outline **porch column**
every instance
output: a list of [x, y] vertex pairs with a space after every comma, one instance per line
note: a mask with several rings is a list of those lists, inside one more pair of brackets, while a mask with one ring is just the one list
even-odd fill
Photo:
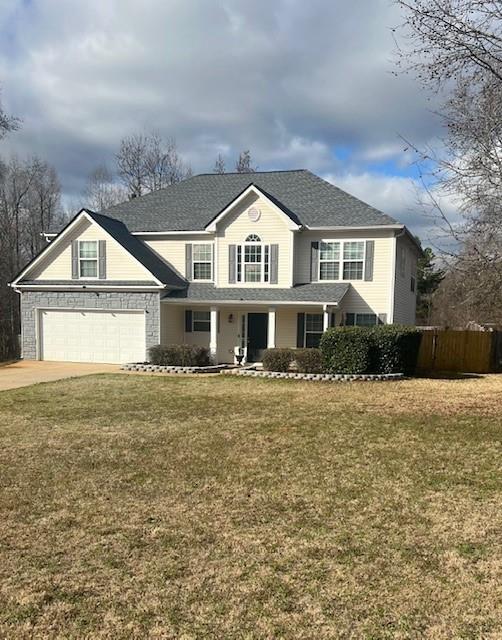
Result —
[[210, 343], [209, 347], [210, 355], [212, 362], [217, 363], [217, 346], [218, 324], [218, 311], [217, 307], [210, 307]]
[[268, 331], [267, 348], [275, 348], [276, 338], [276, 311], [275, 307], [269, 307], [268, 312]]
[[329, 327], [329, 314], [328, 305], [324, 305], [323, 308], [323, 331], [326, 331]]

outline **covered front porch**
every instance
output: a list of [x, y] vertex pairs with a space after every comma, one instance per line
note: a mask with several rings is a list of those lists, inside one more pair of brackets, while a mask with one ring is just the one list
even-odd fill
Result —
[[161, 305], [161, 344], [192, 344], [207, 347], [214, 363], [237, 363], [237, 355], [241, 353], [244, 362], [260, 362], [264, 349], [278, 347], [290, 348], [318, 346], [322, 333], [329, 327], [341, 322], [341, 312], [336, 304], [301, 305], [223, 304], [191, 303], [186, 305], [164, 301]]

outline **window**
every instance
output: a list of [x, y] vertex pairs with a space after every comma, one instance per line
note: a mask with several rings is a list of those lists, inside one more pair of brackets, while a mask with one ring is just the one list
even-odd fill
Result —
[[364, 276], [365, 241], [351, 241], [339, 242], [321, 241], [319, 249], [319, 281], [348, 280], [362, 280]]
[[212, 244], [193, 244], [192, 247], [193, 275], [193, 280], [212, 280]]
[[210, 311], [193, 311], [192, 316], [192, 330], [195, 332], [210, 332]]
[[413, 294], [415, 292], [416, 284], [416, 280], [414, 276], [411, 276], [410, 285], [410, 290]]
[[347, 313], [345, 319], [345, 326], [373, 326], [379, 323], [376, 314], [366, 313]]
[[340, 276], [340, 242], [320, 242], [320, 248], [319, 259], [320, 267], [319, 280], [338, 280]]
[[79, 278], [98, 278], [98, 241], [79, 241]]
[[237, 245], [237, 253], [236, 278], [237, 282], [247, 282], [252, 283], [269, 282], [270, 258], [269, 260], [270, 249], [269, 245], [263, 245], [259, 236], [255, 234], [251, 234], [246, 237], [244, 245]]
[[305, 313], [305, 347], [309, 348], [312, 347], [318, 347], [323, 333], [323, 314], [313, 314]]
[[363, 280], [364, 260], [364, 242], [344, 242], [343, 251], [343, 280]]

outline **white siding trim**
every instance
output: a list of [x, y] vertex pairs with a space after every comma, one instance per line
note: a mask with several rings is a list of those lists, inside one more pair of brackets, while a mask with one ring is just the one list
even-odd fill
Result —
[[210, 231], [215, 232], [217, 224], [238, 204], [252, 192], [259, 197], [264, 199], [270, 207], [274, 209], [278, 214], [284, 218], [289, 229], [293, 230], [294, 229], [298, 230], [301, 227], [297, 224], [273, 202], [255, 185], [252, 184], [247, 188], [224, 209], [206, 226], [206, 231]]
[[390, 273], [391, 279], [389, 291], [388, 323], [392, 325], [394, 318], [394, 305], [395, 291], [396, 269], [397, 240], [396, 235], [392, 239], [391, 262], [391, 266]]
[[68, 235], [82, 218], [86, 219], [89, 223], [100, 228], [106, 236], [108, 238], [123, 249], [130, 257], [133, 260], [143, 268], [146, 273], [149, 273], [154, 281], [160, 286], [164, 286], [162, 282], [152, 274], [142, 262], [141, 262], [126, 249], [83, 209], [75, 217], [61, 233], [48, 245], [46, 249], [42, 250], [34, 260], [29, 264], [25, 268], [9, 285], [14, 287], [18, 281], [22, 279], [25, 274], [30, 272], [42, 259], [47, 257], [56, 245], [60, 244], [61, 240]]

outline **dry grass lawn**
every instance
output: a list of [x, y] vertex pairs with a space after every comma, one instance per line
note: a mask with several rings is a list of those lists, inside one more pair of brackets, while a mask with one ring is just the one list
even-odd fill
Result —
[[186, 378], [119, 375], [90, 376], [0, 393], [0, 638], [198, 638], [223, 639], [432, 638], [502, 638], [502, 376], [463, 380], [418, 380], [388, 383], [319, 384], [224, 377]]

